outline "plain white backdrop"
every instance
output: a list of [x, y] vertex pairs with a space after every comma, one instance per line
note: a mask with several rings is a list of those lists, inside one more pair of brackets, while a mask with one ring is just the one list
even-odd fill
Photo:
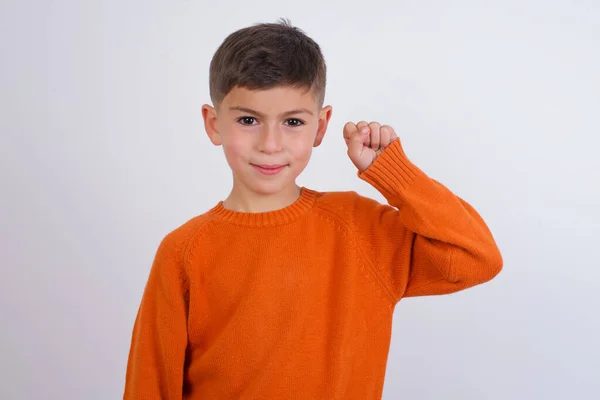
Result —
[[200, 106], [208, 101], [208, 66], [215, 49], [230, 32], [245, 26], [286, 17], [321, 44], [329, 67], [326, 103], [333, 106], [332, 122], [323, 145], [317, 151], [299, 183], [318, 190], [355, 190], [383, 201], [382, 197], [358, 178], [346, 155], [341, 130], [345, 121], [374, 120], [395, 126], [410, 158], [426, 172], [472, 203], [488, 222], [504, 255], [504, 271], [491, 283], [449, 296], [403, 300], [397, 308], [383, 399], [600, 399], [600, 156], [600, 3], [596, 0], [521, 0], [303, 1], [87, 0], [0, 0], [0, 307], [0, 399], [115, 399], [121, 397], [132, 326], [156, 247], [167, 232], [226, 197], [232, 180], [221, 150], [211, 145], [203, 129]]

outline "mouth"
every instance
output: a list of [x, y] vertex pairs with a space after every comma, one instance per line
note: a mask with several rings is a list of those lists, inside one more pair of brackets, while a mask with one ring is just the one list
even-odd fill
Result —
[[259, 165], [255, 164], [251, 164], [252, 166], [253, 167], [261, 173], [265, 175], [275, 175], [282, 171], [288, 165], [279, 164]]

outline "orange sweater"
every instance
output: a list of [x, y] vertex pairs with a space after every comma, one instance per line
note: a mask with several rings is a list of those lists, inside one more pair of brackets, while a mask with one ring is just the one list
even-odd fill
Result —
[[405, 157], [399, 141], [395, 141], [359, 176], [376, 187], [392, 205], [383, 205], [352, 192], [322, 193], [303, 188], [299, 200], [284, 209], [256, 214], [236, 212], [225, 209], [222, 203], [167, 235], [159, 247], [135, 322], [126, 378], [124, 398], [133, 400], [182, 399], [344, 399], [381, 399], [390, 340], [393, 309], [402, 297], [451, 293], [488, 281], [502, 269], [502, 258], [491, 234], [483, 220], [472, 207], [426, 175]]

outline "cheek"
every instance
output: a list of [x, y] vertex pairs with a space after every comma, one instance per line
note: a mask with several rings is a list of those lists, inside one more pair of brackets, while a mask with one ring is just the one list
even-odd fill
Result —
[[294, 157], [297, 161], [301, 161], [307, 163], [312, 153], [314, 138], [310, 137], [304, 137], [295, 141], [290, 148], [292, 153]]
[[223, 150], [228, 161], [230, 165], [238, 165], [244, 163], [246, 158], [250, 154], [251, 144], [234, 135], [229, 135], [223, 142]]

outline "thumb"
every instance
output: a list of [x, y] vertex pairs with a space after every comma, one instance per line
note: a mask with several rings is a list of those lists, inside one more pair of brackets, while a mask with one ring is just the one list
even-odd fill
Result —
[[360, 131], [356, 131], [349, 139], [348, 146], [348, 155], [353, 163], [361, 172], [367, 168], [373, 161], [375, 155], [373, 151], [363, 144], [369, 139], [368, 131], [367, 129], [367, 133], [361, 133]]

